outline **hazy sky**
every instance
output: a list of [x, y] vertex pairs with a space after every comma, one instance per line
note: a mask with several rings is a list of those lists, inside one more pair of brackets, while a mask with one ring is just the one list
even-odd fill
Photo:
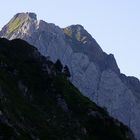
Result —
[[52, 22], [61, 27], [64, 27], [73, 24], [82, 24], [85, 28], [97, 41], [105, 52], [114, 54], [121, 71], [127, 75], [131, 75], [136, 76], [140, 78], [140, 37], [140, 0], [68, 0], [19, 0], [5, 0], [1, 2], [0, 13], [0, 28], [8, 22], [16, 13], [21, 12], [34, 12], [38, 15], [38, 19], [42, 19], [48, 22]]

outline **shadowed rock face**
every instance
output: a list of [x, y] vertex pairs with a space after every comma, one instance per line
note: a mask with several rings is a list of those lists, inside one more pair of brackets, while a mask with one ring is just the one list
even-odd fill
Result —
[[63, 62], [61, 63], [68, 65], [71, 73], [71, 81], [83, 94], [91, 99], [101, 106], [106, 107], [110, 114], [118, 119], [130, 127], [134, 132], [136, 137], [140, 140], [140, 93], [140, 82], [134, 78], [125, 76], [121, 74], [114, 57], [112, 54], [108, 55], [104, 52], [102, 50], [95, 40], [92, 37], [81, 25], [73, 25], [62, 29], [57, 26], [53, 24], [47, 23], [41, 20], [37, 21], [35, 14], [26, 13], [22, 13], [17, 15], [6, 25], [5, 25], [0, 33], [0, 37], [5, 37], [9, 39], [20, 38], [25, 40], [37, 47], [38, 50], [45, 56], [50, 56], [51, 61], [55, 61], [59, 59]]

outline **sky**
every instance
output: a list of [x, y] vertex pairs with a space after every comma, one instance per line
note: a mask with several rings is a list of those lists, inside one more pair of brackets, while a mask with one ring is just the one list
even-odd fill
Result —
[[79, 24], [83, 25], [86, 30], [92, 35], [104, 51], [109, 54], [110, 53], [114, 54], [119, 67], [122, 73], [124, 73], [128, 76], [134, 76], [140, 79], [140, 20], [140, 0], [68, 0], [19, 0], [5, 0], [1, 3], [0, 14], [0, 29], [17, 13], [22, 12], [34, 12], [38, 15], [38, 19], [42, 19], [50, 23], [54, 23], [61, 27], [65, 27], [74, 24]]

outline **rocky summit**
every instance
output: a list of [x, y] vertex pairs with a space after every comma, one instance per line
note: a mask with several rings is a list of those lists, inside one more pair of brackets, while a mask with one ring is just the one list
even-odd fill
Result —
[[70, 71], [71, 75], [70, 79], [73, 84], [82, 92], [82, 94], [88, 97], [95, 102], [100, 106], [106, 108], [110, 115], [116, 118], [132, 129], [137, 139], [140, 140], [140, 82], [137, 78], [133, 77], [128, 77], [121, 73], [120, 72], [113, 54], [106, 54], [88, 32], [80, 25], [73, 25], [65, 28], [61, 28], [52, 23], [48, 23], [42, 20], [37, 20], [36, 14], [32, 13], [19, 13], [12, 18], [2, 29], [0, 33], [0, 36], [11, 40], [16, 38], [20, 38], [28, 42], [36, 47], [42, 55], [49, 57], [54, 63], [58, 58], [62, 63], [63, 65], [67, 65]]

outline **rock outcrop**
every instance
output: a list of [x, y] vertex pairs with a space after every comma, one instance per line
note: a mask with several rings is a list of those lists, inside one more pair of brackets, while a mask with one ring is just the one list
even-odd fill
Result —
[[71, 77], [70, 79], [75, 86], [86, 96], [99, 105], [106, 108], [112, 116], [118, 119], [131, 128], [138, 140], [140, 140], [140, 81], [133, 77], [128, 77], [123, 74], [121, 74], [114, 57], [112, 54], [107, 54], [102, 50], [98, 44], [86, 30], [80, 25], [74, 25], [64, 28], [63, 29], [51, 23], [51, 24], [41, 20], [37, 20], [36, 15], [32, 13], [21, 13], [14, 16], [12, 20], [6, 25], [5, 25], [0, 33], [0, 37], [4, 37], [9, 39], [20, 38], [27, 41], [31, 44], [37, 47], [41, 54], [45, 56], [49, 56], [52, 61], [57, 61], [55, 60], [60, 59], [63, 64], [68, 65], [71, 73]]

